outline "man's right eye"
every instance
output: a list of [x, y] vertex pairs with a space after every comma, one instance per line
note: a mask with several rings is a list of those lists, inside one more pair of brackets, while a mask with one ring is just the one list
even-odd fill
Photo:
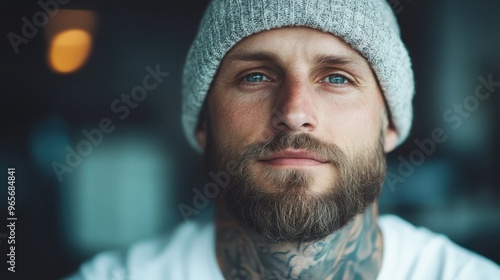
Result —
[[269, 81], [271, 80], [264, 75], [260, 73], [253, 73], [244, 77], [244, 82], [252, 83], [265, 81]]

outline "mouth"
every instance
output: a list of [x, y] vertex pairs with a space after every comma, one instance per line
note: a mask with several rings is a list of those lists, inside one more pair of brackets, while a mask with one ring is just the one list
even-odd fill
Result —
[[258, 161], [268, 165], [275, 166], [315, 166], [330, 163], [327, 160], [312, 152], [307, 151], [303, 150], [287, 150], [275, 153], [274, 153]]

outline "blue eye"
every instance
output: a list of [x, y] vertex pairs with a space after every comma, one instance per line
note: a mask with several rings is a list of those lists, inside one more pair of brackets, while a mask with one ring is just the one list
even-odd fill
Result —
[[347, 78], [341, 75], [335, 74], [328, 76], [328, 82], [335, 84], [345, 84], [349, 82]]
[[251, 83], [265, 81], [269, 81], [269, 79], [265, 76], [262, 74], [256, 73], [252, 73], [252, 74], [245, 76], [244, 79], [247, 82]]

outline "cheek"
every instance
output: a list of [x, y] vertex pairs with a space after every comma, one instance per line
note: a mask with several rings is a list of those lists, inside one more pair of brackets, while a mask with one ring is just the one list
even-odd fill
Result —
[[265, 123], [264, 116], [264, 112], [260, 111], [261, 106], [249, 105], [242, 102], [235, 102], [231, 101], [223, 102], [220, 100], [217, 106], [212, 106], [213, 110], [211, 110], [212, 127], [214, 140], [218, 145], [224, 147], [228, 146], [240, 149], [247, 145], [256, 139], [262, 129], [261, 128]]
[[328, 133], [328, 141], [332, 141], [342, 147], [356, 147], [372, 145], [378, 141], [380, 135], [381, 123], [381, 108], [373, 105], [378, 103], [364, 102], [358, 102], [354, 103], [345, 103], [329, 104], [325, 105], [324, 113], [323, 118], [324, 125]]

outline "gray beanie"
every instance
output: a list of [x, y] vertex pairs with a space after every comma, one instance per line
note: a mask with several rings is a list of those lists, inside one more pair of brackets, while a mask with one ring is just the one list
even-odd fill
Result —
[[212, 0], [201, 21], [198, 32], [188, 54], [183, 73], [183, 111], [182, 120], [184, 130], [191, 145], [200, 151], [200, 148], [196, 140], [195, 133], [200, 111], [212, 81], [225, 54], [238, 42], [249, 35], [270, 29], [288, 26], [306, 26], [330, 33], [340, 38], [362, 54], [375, 72], [389, 108], [390, 115], [398, 134], [398, 146], [408, 136], [412, 120], [412, 100], [414, 93], [414, 82], [409, 55], [400, 37], [398, 24], [394, 14], [386, 0], [221, 0]]

